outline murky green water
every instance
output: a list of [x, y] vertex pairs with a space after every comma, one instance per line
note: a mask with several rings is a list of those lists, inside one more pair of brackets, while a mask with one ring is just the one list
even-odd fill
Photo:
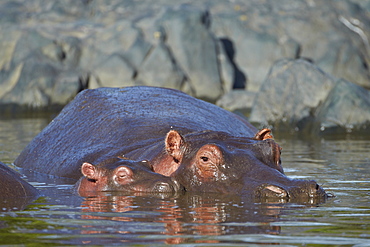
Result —
[[[237, 196], [225, 196], [210, 194], [187, 194], [176, 197], [160, 198], [151, 196], [119, 195], [104, 193], [94, 198], [83, 198], [71, 193], [72, 184], [50, 177], [41, 181], [39, 177], [28, 173], [27, 179], [45, 194], [22, 211], [0, 212], [0, 244], [55, 245], [126, 245], [141, 244], [151, 246], [170, 244], [213, 246], [243, 246], [266, 245], [297, 246], [370, 246], [370, 140], [344, 137], [325, 139], [314, 137], [302, 140], [294, 136], [288, 138], [274, 134], [277, 140], [283, 148], [283, 164], [287, 175], [296, 178], [314, 179], [328, 191], [333, 193], [337, 196], [320, 205], [310, 206], [291, 204], [265, 203], [252, 203]], [[47, 125], [48, 119], [31, 119], [0, 120], [0, 160], [10, 165], [30, 140]]]

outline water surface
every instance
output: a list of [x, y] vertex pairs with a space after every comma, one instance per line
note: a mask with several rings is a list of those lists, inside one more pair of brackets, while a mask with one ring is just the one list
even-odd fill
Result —
[[[370, 246], [370, 139], [347, 136], [325, 138], [314, 136], [298, 139], [298, 135], [282, 136], [275, 134], [277, 141], [283, 148], [282, 161], [286, 174], [293, 178], [314, 179], [328, 191], [337, 195], [323, 204], [265, 203], [254, 203], [243, 197], [228, 195], [204, 194], [192, 194], [163, 196], [143, 195], [127, 195], [108, 193], [103, 193], [96, 197], [84, 198], [72, 193], [72, 185], [69, 181], [27, 173], [25, 179], [42, 191], [43, 195], [21, 211], [17, 210], [0, 213], [0, 244], [35, 244], [62, 245], [67, 244], [90, 245], [125, 245], [142, 244], [150, 246], [169, 244], [175, 244], [211, 246], [279, 245], [284, 246]], [[28, 142], [48, 124], [49, 118], [29, 118], [0, 120], [0, 160], [10, 165]]]

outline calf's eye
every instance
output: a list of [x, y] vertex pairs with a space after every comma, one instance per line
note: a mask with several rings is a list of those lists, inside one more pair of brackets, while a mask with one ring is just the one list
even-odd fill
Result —
[[199, 158], [203, 159], [201, 160], [205, 162], [206, 162], [210, 159], [207, 157], [203, 156]]

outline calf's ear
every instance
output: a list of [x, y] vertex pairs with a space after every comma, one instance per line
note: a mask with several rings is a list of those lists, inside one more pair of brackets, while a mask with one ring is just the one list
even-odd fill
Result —
[[98, 175], [97, 168], [92, 164], [86, 162], [82, 164], [81, 168], [81, 172], [86, 178], [96, 180], [98, 179]]
[[265, 128], [261, 130], [257, 133], [256, 134], [253, 139], [258, 140], [274, 139], [273, 138], [273, 137], [271, 133], [271, 129]]
[[168, 154], [174, 158], [174, 159], [177, 163], [181, 162], [184, 150], [184, 146], [185, 142], [183, 137], [176, 131], [174, 130], [172, 130], [168, 132], [165, 140], [165, 147]]

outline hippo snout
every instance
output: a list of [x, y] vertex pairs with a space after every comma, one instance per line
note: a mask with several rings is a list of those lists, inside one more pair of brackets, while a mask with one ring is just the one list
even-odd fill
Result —
[[325, 200], [328, 196], [324, 190], [314, 181], [297, 180], [293, 180], [291, 185], [287, 186], [276, 185], [270, 184], [264, 184], [258, 187], [255, 193], [257, 198], [271, 200], [275, 201], [276, 200], [284, 202], [293, 201], [308, 202]]
[[177, 180], [173, 179], [172, 178], [170, 182], [166, 182], [160, 181], [162, 182], [157, 182], [154, 187], [154, 192], [159, 193], [176, 193], [182, 191], [184, 191], [184, 188]]
[[154, 188], [154, 191], [158, 193], [172, 193], [174, 192], [174, 188], [168, 183], [164, 182], [160, 182], [156, 183], [156, 184]]
[[171, 182], [172, 180], [173, 187], [176, 193], [177, 192], [181, 192], [185, 191], [185, 187], [178, 182], [175, 178], [171, 177]]
[[325, 198], [330, 197], [333, 195], [328, 195], [322, 187], [314, 181], [310, 181], [309, 189], [308, 193], [309, 197], [321, 197]]
[[327, 196], [326, 192], [314, 181], [312, 180], [308, 180], [310, 181], [304, 181], [300, 186], [294, 187], [291, 190], [291, 197], [296, 198], [326, 198]]

